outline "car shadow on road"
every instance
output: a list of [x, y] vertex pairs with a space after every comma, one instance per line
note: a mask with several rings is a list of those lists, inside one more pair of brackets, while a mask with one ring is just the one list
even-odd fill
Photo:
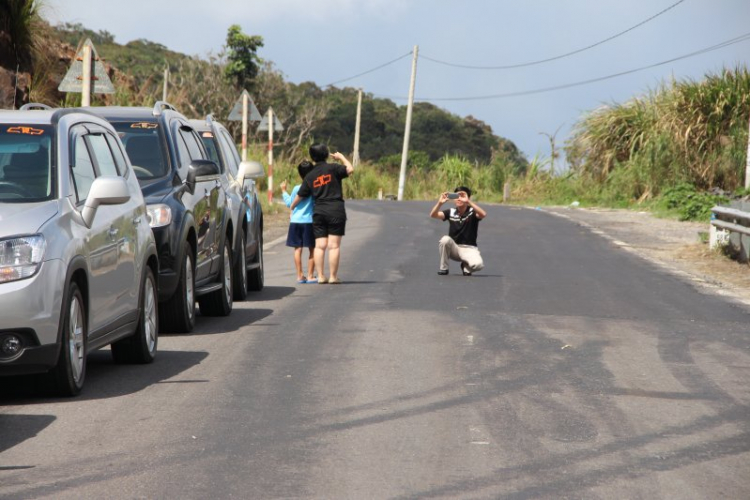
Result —
[[259, 292], [251, 292], [248, 296], [248, 302], [257, 301], [267, 301], [280, 300], [294, 293], [297, 289], [296, 287], [276, 286], [266, 286]]
[[13, 405], [42, 404], [53, 402], [71, 403], [122, 396], [138, 392], [152, 385], [171, 378], [198, 364], [209, 355], [205, 352], [177, 351], [159, 351], [154, 362], [147, 365], [121, 365], [114, 362], [109, 349], [102, 349], [89, 354], [87, 358], [87, 370], [84, 388], [79, 396], [72, 398], [51, 397], [48, 386], [41, 376], [12, 377], [6, 378], [0, 391], [0, 406]]
[[[56, 420], [55, 416], [49, 415], [7, 414], [0, 414], [0, 453], [17, 445], [37, 435]], [[4, 462], [0, 462], [0, 472], [5, 471], [32, 468], [35, 466], [29, 465], [11, 465]]]
[[237, 331], [260, 321], [273, 314], [274, 310], [270, 309], [260, 309], [252, 307], [252, 303], [249, 303], [249, 307], [239, 307], [235, 306], [231, 314], [217, 322], [217, 318], [198, 316], [197, 321], [196, 328], [190, 333], [184, 335], [191, 336], [221, 334]]

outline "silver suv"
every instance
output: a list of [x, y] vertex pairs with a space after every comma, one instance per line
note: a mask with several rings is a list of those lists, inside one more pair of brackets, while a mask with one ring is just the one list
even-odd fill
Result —
[[110, 344], [115, 362], [150, 363], [156, 354], [158, 337], [157, 292], [158, 260], [141, 190], [115, 131], [106, 121], [83, 110], [0, 111], [0, 375], [47, 373], [48, 381], [57, 394], [71, 396], [80, 392], [86, 376], [86, 353]]

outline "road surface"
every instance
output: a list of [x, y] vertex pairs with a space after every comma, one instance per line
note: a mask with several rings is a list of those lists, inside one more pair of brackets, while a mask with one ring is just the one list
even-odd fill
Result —
[[75, 399], [50, 399], [0, 379], [0, 498], [665, 498], [750, 498], [750, 314], [739, 305], [706, 294], [576, 224], [540, 211], [491, 206], [480, 225], [479, 244], [487, 267], [467, 278], [454, 263], [449, 276], [437, 276], [437, 242], [448, 224], [427, 218], [431, 203], [348, 201], [349, 223], [342, 247], [341, 285], [296, 285], [290, 249], [279, 244], [266, 253], [266, 288], [225, 318], [199, 318], [194, 334], [161, 336], [157, 362], [147, 366], [114, 366], [107, 350], [90, 354], [85, 392]]

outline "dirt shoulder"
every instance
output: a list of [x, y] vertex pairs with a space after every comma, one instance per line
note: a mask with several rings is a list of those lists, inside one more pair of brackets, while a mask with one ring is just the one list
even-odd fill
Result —
[[545, 207], [544, 211], [569, 219], [611, 240], [623, 249], [634, 253], [689, 280], [701, 290], [730, 297], [750, 306], [750, 266], [736, 262], [709, 249], [707, 244], [700, 242], [699, 232], [708, 232], [710, 226], [706, 223], [686, 222], [658, 218], [649, 213], [614, 209], [592, 209], [557, 207]]
[[265, 212], [263, 216], [264, 226], [263, 234], [264, 238], [264, 247], [278, 246], [280, 238], [285, 238], [287, 234], [289, 225], [290, 213], [289, 209], [283, 205], [278, 208], [278, 213], [273, 213]]

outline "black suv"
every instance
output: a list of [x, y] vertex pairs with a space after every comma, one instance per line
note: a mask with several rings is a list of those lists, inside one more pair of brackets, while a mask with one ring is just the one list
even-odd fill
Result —
[[260, 291], [264, 285], [263, 250], [263, 214], [256, 186], [256, 179], [264, 177], [265, 173], [262, 165], [255, 161], [242, 161], [231, 134], [223, 125], [209, 115], [203, 120], [190, 120], [191, 124], [201, 137], [210, 159], [220, 166], [222, 173], [222, 180], [227, 197], [230, 218], [235, 229], [236, 239], [233, 246], [235, 253], [234, 278], [234, 300], [245, 300], [248, 291]]
[[233, 303], [232, 246], [234, 239], [234, 228], [227, 209], [227, 198], [223, 188], [220, 169], [216, 163], [210, 160], [201, 139], [187, 119], [169, 104], [159, 101], [153, 108], [141, 107], [105, 107], [88, 109], [108, 120], [118, 133], [129, 157], [146, 201], [149, 221], [155, 237], [159, 259], [159, 315], [161, 332], [190, 332], [195, 325], [195, 302], [197, 297], [202, 314], [208, 316], [225, 316], [231, 313]]

